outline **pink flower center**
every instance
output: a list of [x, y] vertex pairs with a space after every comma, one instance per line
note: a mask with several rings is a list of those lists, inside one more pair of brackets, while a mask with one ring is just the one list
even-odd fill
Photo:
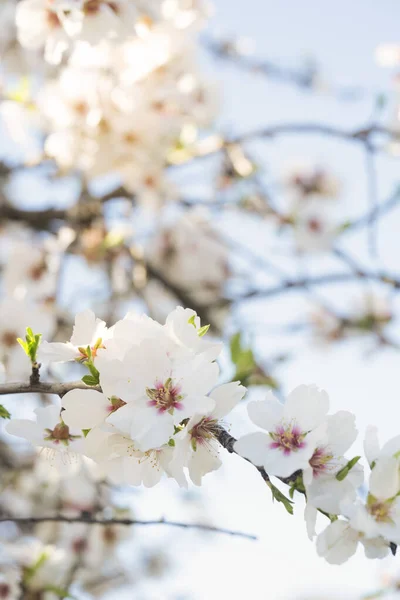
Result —
[[313, 476], [316, 477], [328, 469], [329, 463], [333, 457], [332, 455], [328, 454], [326, 448], [318, 447], [315, 451], [309, 462], [309, 463], [313, 470]]
[[322, 232], [323, 227], [322, 226], [321, 222], [316, 218], [311, 218], [308, 222], [308, 226], [309, 230], [313, 232], [318, 233]]
[[163, 413], [167, 411], [171, 414], [173, 414], [175, 408], [179, 410], [183, 408], [181, 401], [184, 396], [180, 393], [181, 389], [179, 385], [173, 383], [172, 379], [169, 378], [163, 383], [156, 381], [154, 388], [146, 388], [146, 393], [149, 399], [148, 404], [149, 405], [157, 408], [158, 412]]
[[205, 417], [195, 425], [193, 427], [189, 432], [192, 439], [195, 439], [199, 444], [204, 443], [204, 441], [215, 437], [218, 433], [218, 421], [209, 417]]
[[274, 432], [270, 432], [269, 434], [273, 441], [270, 444], [270, 448], [281, 450], [285, 455], [289, 455], [291, 452], [295, 452], [305, 447], [304, 437], [305, 439], [306, 434], [301, 432], [301, 431], [297, 425], [291, 425], [285, 428], [283, 425], [279, 425]]

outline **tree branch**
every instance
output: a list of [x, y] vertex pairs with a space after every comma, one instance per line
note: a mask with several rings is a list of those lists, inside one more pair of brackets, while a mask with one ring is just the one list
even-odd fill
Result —
[[351, 282], [358, 279], [368, 280], [390, 285], [395, 289], [400, 289], [400, 280], [395, 278], [391, 275], [369, 272], [360, 269], [359, 271], [350, 273], [335, 273], [303, 278], [295, 280], [287, 280], [274, 287], [253, 290], [233, 299], [234, 302], [275, 296], [293, 290], [297, 290], [311, 286], [338, 283], [342, 283]]
[[27, 383], [10, 383], [0, 384], [0, 395], [34, 393], [52, 394], [62, 396], [74, 389], [102, 391], [99, 385], [95, 386], [88, 386], [80, 380], [72, 382], [65, 383], [53, 382], [40, 382], [35, 384]]
[[99, 525], [103, 526], [118, 525], [130, 526], [131, 525], [143, 526], [164, 525], [178, 528], [189, 529], [195, 529], [245, 538], [253, 540], [258, 540], [257, 536], [243, 532], [220, 528], [211, 525], [195, 523], [186, 523], [175, 521], [171, 521], [163, 519], [151, 520], [123, 519], [109, 519], [107, 520], [83, 514], [81, 516], [73, 517], [67, 517], [63, 515], [32, 517], [22, 517], [4, 516], [0, 517], [0, 522], [13, 522], [18, 524], [33, 525], [45, 522], [70, 523], [82, 523], [90, 525]]
[[[226, 40], [220, 41], [210, 38], [204, 38], [204, 47], [212, 53], [217, 58], [230, 62], [236, 67], [254, 74], [260, 74], [266, 77], [296, 86], [301, 89], [307, 91], [318, 91], [319, 74], [316, 65], [311, 63], [300, 68], [296, 69], [280, 65], [270, 60], [253, 57], [241, 53], [234, 41]], [[358, 98], [363, 94], [364, 90], [359, 87], [343, 87], [333, 86], [327, 89], [329, 93], [330, 89], [336, 97], [346, 100]], [[324, 92], [326, 88], [322, 88]]]

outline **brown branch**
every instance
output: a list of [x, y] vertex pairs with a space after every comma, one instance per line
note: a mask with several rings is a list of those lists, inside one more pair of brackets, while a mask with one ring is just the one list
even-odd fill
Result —
[[74, 389], [102, 391], [99, 385], [95, 386], [88, 386], [80, 380], [72, 382], [65, 383], [53, 382], [40, 382], [32, 384], [30, 383], [8, 383], [0, 384], [0, 395], [33, 393], [52, 394], [62, 396]]
[[46, 522], [77, 523], [82, 523], [90, 525], [99, 525], [103, 526], [118, 525], [131, 526], [129, 525], [143, 526], [164, 525], [178, 528], [189, 529], [195, 529], [245, 538], [257, 541], [257, 537], [253, 534], [216, 527], [211, 525], [195, 523], [186, 523], [175, 521], [171, 521], [163, 519], [146, 520], [128, 519], [103, 519], [84, 514], [80, 516], [74, 517], [67, 517], [63, 515], [32, 517], [22, 517], [4, 516], [0, 517], [0, 522], [13, 522], [18, 524], [33, 525]]
[[99, 198], [89, 196], [85, 191], [82, 196], [85, 201], [79, 202], [69, 209], [61, 209], [53, 208], [42, 210], [30, 210], [20, 209], [14, 206], [6, 199], [3, 194], [0, 198], [0, 225], [2, 221], [14, 221], [26, 223], [34, 229], [41, 230], [46, 230], [57, 221], [63, 221], [72, 224], [84, 225], [90, 223], [93, 219], [102, 214], [102, 206], [109, 201], [120, 198], [124, 198], [133, 199], [133, 195], [128, 192], [125, 188], [121, 187]]

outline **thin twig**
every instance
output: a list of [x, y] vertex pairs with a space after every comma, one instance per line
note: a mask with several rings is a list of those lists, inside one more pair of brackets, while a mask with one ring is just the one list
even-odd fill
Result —
[[371, 257], [377, 257], [377, 245], [378, 223], [374, 216], [377, 212], [377, 208], [379, 204], [378, 197], [378, 185], [375, 161], [372, 147], [368, 140], [365, 145], [365, 166], [367, 181], [367, 191], [370, 213], [368, 221], [368, 248]]
[[211, 525], [195, 523], [186, 523], [175, 521], [171, 521], [163, 519], [146, 520], [128, 519], [111, 519], [107, 520], [85, 515], [74, 517], [67, 517], [63, 515], [57, 515], [55, 516], [25, 517], [4, 516], [0, 517], [0, 522], [13, 522], [18, 524], [31, 525], [47, 522], [59, 522], [72, 524], [75, 523], [82, 523], [90, 525], [95, 525], [108, 526], [112, 525], [137, 526], [143, 526], [164, 525], [178, 528], [189, 529], [195, 529], [245, 538], [253, 540], [257, 540], [257, 536], [243, 532], [216, 527]]

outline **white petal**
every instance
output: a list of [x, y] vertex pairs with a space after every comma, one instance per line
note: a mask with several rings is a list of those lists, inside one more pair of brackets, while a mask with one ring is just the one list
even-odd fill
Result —
[[370, 466], [378, 457], [380, 453], [380, 446], [378, 436], [378, 428], [375, 426], [369, 425], [366, 430], [364, 441], [364, 452]]
[[202, 482], [202, 477], [208, 473], [218, 469], [222, 463], [218, 455], [218, 445], [216, 442], [213, 444], [205, 445], [197, 444], [197, 450], [192, 453], [188, 466], [191, 480], [195, 485], [200, 486]]
[[291, 392], [288, 397], [284, 406], [284, 415], [285, 419], [296, 421], [302, 431], [309, 431], [315, 428], [321, 424], [326, 416], [329, 408], [329, 399], [328, 394], [324, 391], [319, 389], [314, 385], [300, 385]]
[[44, 440], [43, 439], [45, 434], [44, 430], [36, 423], [32, 421], [24, 419], [12, 419], [6, 424], [5, 428], [8, 433], [15, 436], [26, 439], [32, 443], [37, 444]]
[[255, 466], [262, 466], [265, 458], [266, 452], [271, 442], [271, 438], [268, 435], [261, 432], [254, 432], [246, 435], [240, 438], [235, 442], [234, 447], [235, 452], [251, 461]]
[[132, 403], [128, 403], [112, 413], [107, 417], [106, 422], [112, 425], [116, 428], [123, 433], [130, 434], [132, 426], [132, 422], [137, 412], [137, 407]]
[[182, 409], [174, 409], [174, 422], [177, 424], [185, 418], [189, 418], [195, 415], [200, 415], [204, 416], [210, 414], [214, 410], [215, 406], [215, 401], [212, 397], [204, 396], [190, 396], [181, 400]]
[[303, 469], [308, 466], [308, 462], [312, 455], [315, 447], [306, 446], [306, 447], [286, 455], [279, 449], [273, 449], [269, 447], [266, 449], [263, 466], [267, 473], [280, 477], [289, 477], [295, 472]]
[[391, 439], [387, 442], [384, 445], [381, 450], [381, 456], [392, 456], [400, 452], [400, 435], [398, 435]]
[[60, 422], [60, 408], [51, 404], [50, 406], [36, 408], [34, 411], [37, 416], [37, 422], [39, 426], [43, 428], [43, 430], [47, 428], [52, 429]]
[[250, 418], [254, 424], [268, 431], [274, 431], [277, 425], [283, 417], [284, 407], [270, 391], [264, 401], [255, 401], [249, 402], [247, 409]]
[[357, 430], [355, 427], [355, 416], [351, 413], [347, 411], [338, 411], [338, 412], [327, 417], [327, 428], [326, 432], [329, 447], [335, 455], [341, 456], [347, 451], [354, 442], [357, 436]]
[[316, 534], [316, 523], [318, 511], [310, 502], [307, 502], [305, 507], [304, 516], [306, 523], [307, 534], [310, 540], [313, 540]]
[[100, 334], [105, 330], [105, 323], [101, 320], [96, 318], [94, 312], [88, 309], [77, 314], [75, 318], [75, 323], [70, 342], [75, 346], [85, 346], [90, 345], [97, 340], [94, 339], [97, 333]]
[[103, 422], [110, 413], [109, 411], [110, 403], [103, 394], [94, 390], [70, 390], [62, 399], [62, 404], [65, 410], [62, 413], [62, 418], [65, 423], [70, 426], [79, 429], [89, 429]]
[[347, 522], [342, 520], [337, 520], [332, 523], [318, 536], [316, 545], [318, 555], [323, 557], [331, 564], [335, 564], [339, 565], [343, 563], [356, 553], [358, 542], [358, 538], [357, 533], [353, 531]]
[[75, 360], [75, 358], [79, 357], [80, 355], [79, 351], [70, 343], [57, 343], [59, 342], [51, 343], [43, 341], [39, 347], [38, 356], [38, 360], [41, 362], [61, 362]]
[[219, 419], [227, 415], [242, 399], [247, 389], [238, 382], [232, 382], [217, 387], [211, 392], [210, 397], [214, 399], [216, 405], [212, 413], [212, 414], [215, 419]]
[[393, 497], [400, 491], [400, 480], [399, 467], [397, 459], [391, 457], [378, 459], [375, 466], [371, 472], [369, 483], [370, 493], [378, 499], [383, 501]]
[[387, 542], [382, 538], [375, 538], [371, 539], [361, 539], [361, 543], [363, 544], [366, 557], [370, 559], [381, 559], [388, 555], [389, 551], [389, 547]]
[[174, 378], [179, 382], [181, 379], [182, 392], [188, 395], [205, 396], [214, 388], [218, 380], [219, 372], [219, 368], [217, 364], [213, 362], [211, 363], [207, 362], [200, 357], [195, 359], [181, 364], [174, 368]]

